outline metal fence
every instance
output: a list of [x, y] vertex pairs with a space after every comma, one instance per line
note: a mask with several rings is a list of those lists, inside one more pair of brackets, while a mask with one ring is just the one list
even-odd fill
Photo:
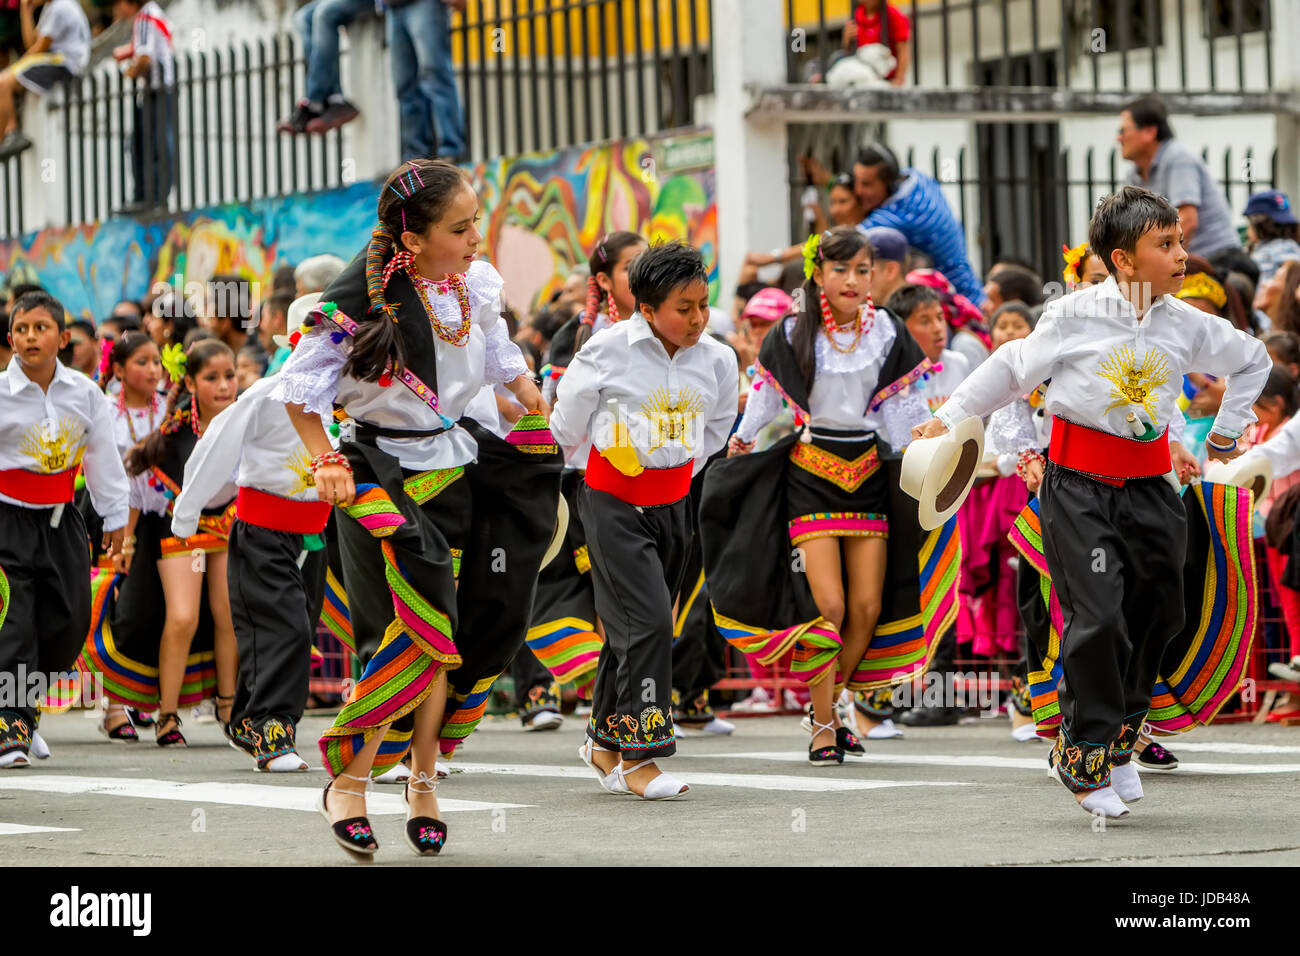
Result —
[[[1266, 91], [1273, 89], [1272, 21], [1270, 0], [928, 0], [903, 0], [889, 4], [909, 17], [911, 28], [910, 85], [942, 88], [987, 85], [1020, 85], [1009, 74], [1012, 57], [1029, 55], [1034, 71], [1030, 85], [1113, 91], [1200, 91], [1229, 92]], [[804, 30], [803, 41], [787, 50], [788, 78], [791, 83], [806, 82], [814, 60], [823, 68], [841, 47], [841, 30], [850, 17], [851, 0], [786, 0], [787, 22], [792, 30]], [[981, 78], [973, 67], [981, 62], [1003, 66], [992, 80]], [[1048, 79], [1049, 64], [1054, 65], [1056, 80]]]
[[664, 129], [694, 125], [694, 97], [713, 90], [711, 0], [514, 0], [495, 4], [496, 15], [485, 16], [490, 4], [473, 3], [452, 25], [452, 49], [465, 102], [471, 157], [476, 160], [652, 133]]

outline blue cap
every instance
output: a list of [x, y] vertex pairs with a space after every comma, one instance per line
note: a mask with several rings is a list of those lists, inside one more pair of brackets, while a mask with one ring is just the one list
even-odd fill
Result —
[[1289, 200], [1285, 193], [1279, 190], [1269, 190], [1251, 195], [1244, 212], [1244, 216], [1265, 215], [1280, 225], [1295, 225], [1298, 221], [1290, 206]]
[[864, 231], [874, 250], [875, 254], [874, 258], [903, 263], [907, 260], [908, 244], [904, 235], [896, 229], [877, 226]]

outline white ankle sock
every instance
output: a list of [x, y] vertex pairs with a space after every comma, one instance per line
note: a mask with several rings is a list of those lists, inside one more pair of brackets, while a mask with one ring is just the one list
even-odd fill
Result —
[[1079, 804], [1088, 814], [1098, 814], [1110, 818], [1119, 818], [1128, 814], [1129, 810], [1112, 787], [1105, 787], [1090, 794]]
[[279, 773], [304, 771], [309, 769], [307, 764], [295, 751], [278, 756], [269, 761], [265, 768], [267, 772]]
[[1144, 796], [1139, 774], [1135, 766], [1131, 762], [1121, 765], [1114, 766], [1111, 773], [1112, 787], [1121, 799], [1128, 803], [1136, 802]]
[[29, 766], [31, 762], [26, 751], [16, 749], [9, 752], [0, 757], [0, 768], [19, 767], [24, 767]]

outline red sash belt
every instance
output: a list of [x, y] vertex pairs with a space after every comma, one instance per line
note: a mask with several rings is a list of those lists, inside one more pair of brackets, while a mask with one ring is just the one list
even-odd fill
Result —
[[630, 504], [638, 506], [650, 506], [670, 504], [682, 499], [689, 493], [693, 469], [693, 460], [675, 468], [657, 469], [646, 468], [637, 476], [629, 477], [615, 468], [593, 446], [588, 458], [584, 480], [592, 488], [606, 492]]
[[236, 503], [236, 515], [241, 521], [272, 530], [301, 534], [321, 534], [325, 528], [332, 506], [327, 502], [316, 500], [296, 500], [272, 494], [250, 487], [240, 487]]
[[1109, 434], [1056, 417], [1054, 421], [1049, 449], [1049, 459], [1057, 465], [1086, 474], [1098, 480], [1119, 487], [1128, 479], [1163, 476], [1172, 469], [1167, 428], [1158, 438], [1148, 441], [1139, 441]]
[[78, 468], [55, 473], [40, 473], [17, 469], [0, 469], [0, 494], [33, 505], [56, 505], [72, 502], [75, 491], [75, 479]]

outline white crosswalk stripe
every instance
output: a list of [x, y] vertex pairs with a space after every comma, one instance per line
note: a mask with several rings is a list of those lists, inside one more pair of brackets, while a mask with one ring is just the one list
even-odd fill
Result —
[[38, 826], [31, 826], [0, 822], [0, 836], [20, 835], [49, 832], [81, 832], [79, 828], [69, 828]]
[[[872, 764], [914, 765], [1034, 770], [1046, 772], [1046, 756], [1028, 757], [1006, 757], [983, 754], [948, 755], [942, 754], [882, 754], [869, 752], [865, 758], [859, 758], [854, 762]], [[1191, 763], [1180, 760], [1176, 773], [1249, 774], [1300, 773], [1300, 764]], [[806, 757], [796, 751], [746, 752], [739, 753], [681, 754], [686, 757], [715, 760], [754, 760], [788, 762], [806, 762]]]
[[[0, 790], [24, 791], [65, 794], [93, 794], [144, 799], [155, 799], [317, 812], [323, 787], [301, 787], [259, 784], [206, 782], [191, 783], [143, 778], [85, 777], [33, 773], [0, 779]], [[438, 805], [441, 812], [463, 812], [521, 808], [527, 805], [441, 798]], [[376, 792], [367, 796], [367, 814], [405, 814], [406, 810], [399, 792], [388, 793]]]

